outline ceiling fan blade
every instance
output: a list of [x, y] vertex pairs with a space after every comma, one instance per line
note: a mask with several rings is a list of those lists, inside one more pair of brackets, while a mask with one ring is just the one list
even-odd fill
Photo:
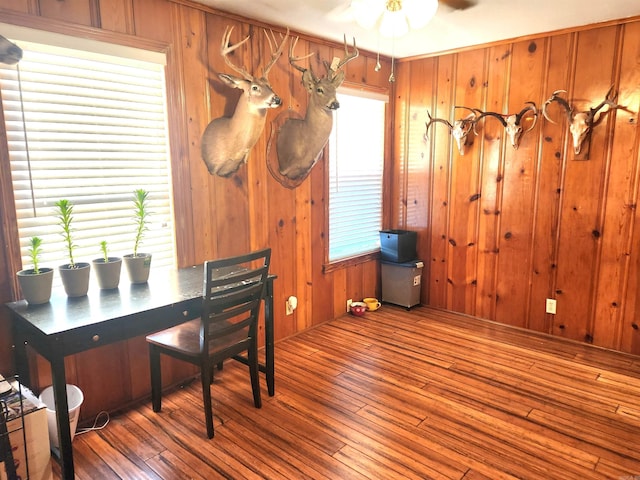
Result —
[[355, 21], [354, 13], [351, 7], [350, 3], [346, 2], [341, 5], [339, 5], [327, 12], [326, 16], [329, 21], [342, 22], [340, 23], [346, 22], [346, 23]]
[[455, 10], [463, 10], [474, 6], [477, 4], [477, 0], [439, 0], [439, 3], [448, 7]]

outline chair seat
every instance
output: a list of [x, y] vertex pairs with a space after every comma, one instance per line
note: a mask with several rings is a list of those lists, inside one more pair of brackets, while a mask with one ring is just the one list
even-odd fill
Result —
[[[179, 352], [193, 357], [197, 357], [201, 355], [200, 344], [200, 332], [201, 320], [198, 318], [193, 320], [171, 327], [146, 337], [147, 342], [151, 343], [166, 349]], [[245, 332], [241, 331], [237, 331], [223, 338], [217, 338], [210, 342], [209, 355], [212, 356], [221, 351], [241, 343], [246, 342], [247, 336]]]

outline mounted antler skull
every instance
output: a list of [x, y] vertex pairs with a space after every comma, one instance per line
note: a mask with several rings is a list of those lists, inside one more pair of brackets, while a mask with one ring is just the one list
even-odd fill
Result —
[[428, 138], [428, 130], [432, 123], [443, 123], [447, 126], [457, 145], [460, 155], [465, 155], [466, 146], [471, 144], [468, 138], [468, 134], [473, 130], [475, 135], [476, 133], [474, 127], [478, 118], [479, 110], [461, 106], [455, 106], [456, 109], [460, 108], [469, 110], [472, 112], [465, 117], [454, 121], [453, 126], [448, 120], [437, 118], [432, 118], [429, 112], [427, 110], [428, 120], [426, 124], [425, 138]]
[[315, 164], [328, 140], [333, 124], [333, 110], [337, 109], [340, 105], [336, 97], [336, 90], [343, 82], [345, 73], [342, 69], [347, 63], [360, 55], [353, 38], [353, 49], [349, 51], [345, 35], [344, 40], [344, 58], [340, 60], [335, 58], [333, 64], [322, 61], [327, 73], [325, 77], [317, 77], [314, 73], [312, 68], [303, 68], [297, 64], [300, 60], [310, 57], [314, 53], [301, 57], [295, 56], [294, 52], [298, 38], [291, 42], [289, 54], [289, 63], [296, 69], [302, 73], [302, 83], [308, 94], [308, 104], [304, 119], [292, 118], [287, 118], [280, 129], [276, 143], [276, 148], [280, 175], [299, 182], [304, 179]]
[[23, 54], [22, 49], [4, 37], [0, 35], [0, 63], [11, 65], [18, 63], [21, 59]]
[[[550, 118], [547, 111], [548, 106], [554, 101], [563, 107], [566, 112], [569, 124], [569, 129], [572, 136], [574, 153], [578, 155], [585, 140], [591, 136], [593, 127], [599, 124], [603, 118], [602, 114], [616, 108], [624, 108], [616, 103], [617, 93], [613, 94], [614, 87], [612, 84], [604, 99], [600, 104], [585, 111], [580, 111], [576, 112], [566, 99], [560, 96], [561, 93], [566, 93], [566, 90], [560, 90], [554, 91], [551, 97], [545, 101], [542, 110], [544, 117], [552, 123], [558, 124]], [[605, 106], [611, 107], [604, 113], [599, 111]]]
[[[476, 123], [482, 118], [486, 116], [491, 116], [497, 118], [502, 124], [510, 140], [511, 144], [514, 149], [518, 149], [522, 135], [532, 130], [536, 124], [538, 115], [538, 111], [535, 102], [526, 102], [528, 105], [522, 109], [518, 114], [501, 114], [494, 112], [482, 112], [480, 116], [477, 118]], [[525, 115], [530, 112], [532, 112], [533, 118], [533, 122], [530, 127], [526, 130], [523, 129], [522, 122]]]
[[271, 50], [271, 59], [263, 69], [263, 75], [258, 79], [242, 67], [234, 64], [227, 56], [250, 39], [250, 35], [231, 47], [229, 43], [233, 27], [227, 27], [222, 38], [220, 52], [227, 65], [242, 76], [238, 77], [223, 73], [217, 75], [229, 87], [241, 89], [243, 93], [238, 101], [232, 117], [222, 117], [212, 120], [204, 131], [201, 142], [202, 156], [211, 174], [227, 177], [237, 171], [242, 164], [247, 162], [250, 151], [262, 133], [265, 123], [267, 109], [279, 107], [282, 103], [280, 98], [273, 90], [267, 78], [269, 71], [281, 55], [288, 36], [288, 29], [278, 46], [274, 33], [264, 31]]

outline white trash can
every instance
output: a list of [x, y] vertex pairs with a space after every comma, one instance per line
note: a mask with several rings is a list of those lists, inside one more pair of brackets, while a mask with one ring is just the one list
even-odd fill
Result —
[[[47, 412], [48, 427], [50, 444], [51, 448], [59, 449], [58, 432], [57, 428], [55, 404], [53, 391], [53, 387], [49, 386], [42, 391], [39, 397], [40, 401], [45, 404]], [[75, 434], [80, 412], [80, 408], [84, 399], [83, 393], [78, 386], [67, 384], [66, 387], [71, 437], [72, 442]]]

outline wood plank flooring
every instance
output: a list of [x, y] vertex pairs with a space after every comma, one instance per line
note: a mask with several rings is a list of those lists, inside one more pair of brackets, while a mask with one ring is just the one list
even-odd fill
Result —
[[[228, 362], [211, 387], [214, 400], [215, 438], [206, 440], [200, 387], [198, 380], [164, 395], [162, 413], [153, 413], [149, 402], [115, 415], [105, 429], [77, 436], [73, 443], [77, 479], [265, 479], [463, 479], [467, 480], [532, 479], [595, 479], [640, 480], [640, 358], [600, 349], [422, 306], [410, 310], [387, 305], [361, 318], [345, 316], [276, 344], [276, 396], [268, 397], [263, 376], [263, 409], [254, 409], [245, 365]], [[59, 467], [54, 464], [54, 474], [59, 477]]]

